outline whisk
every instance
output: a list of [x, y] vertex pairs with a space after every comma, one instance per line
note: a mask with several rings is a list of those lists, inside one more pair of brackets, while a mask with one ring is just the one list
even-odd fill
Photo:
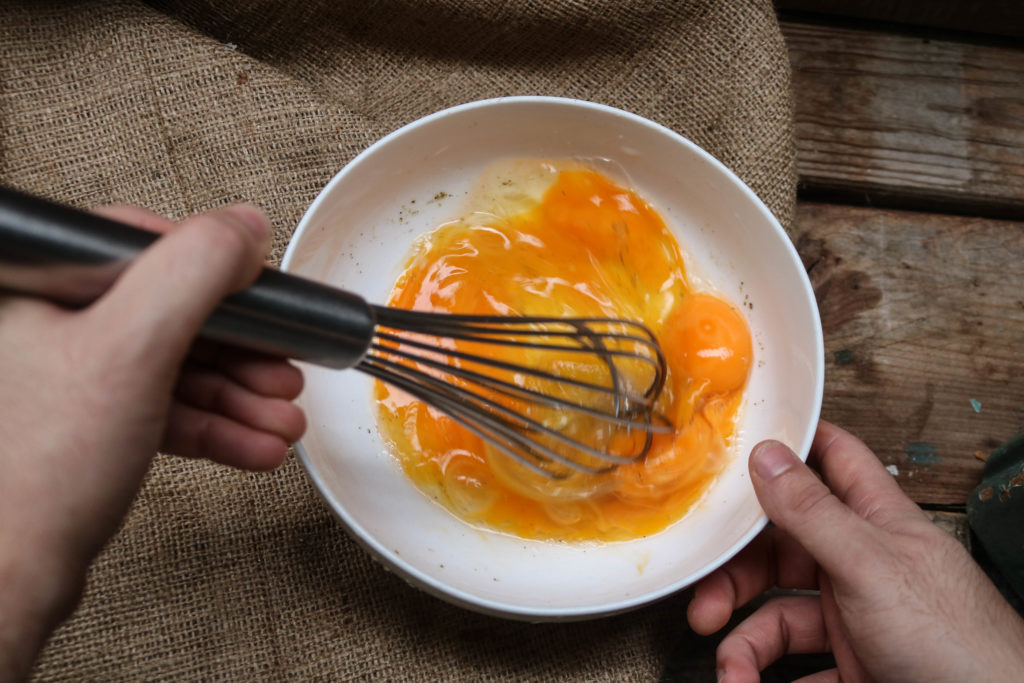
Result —
[[[380, 380], [445, 413], [497, 451], [544, 477], [559, 479], [574, 473], [598, 474], [643, 458], [650, 451], [655, 434], [672, 432], [672, 424], [654, 408], [666, 378], [665, 359], [652, 333], [640, 323], [618, 319], [459, 315], [405, 310], [369, 304], [356, 294], [265, 267], [252, 287], [227, 297], [203, 326], [202, 337], [242, 347], [338, 369], [353, 368]], [[85, 306], [109, 288], [130, 261], [159, 237], [149, 232], [5, 188], [0, 188], [0, 286], [72, 306]]]

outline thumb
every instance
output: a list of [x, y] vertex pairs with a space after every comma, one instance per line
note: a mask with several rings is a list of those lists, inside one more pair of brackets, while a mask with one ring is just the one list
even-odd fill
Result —
[[873, 548], [877, 546], [874, 527], [837, 498], [806, 464], [799, 459], [788, 447], [776, 441], [765, 441], [758, 444], [751, 453], [749, 465], [752, 482], [759, 501], [772, 522], [800, 543], [828, 574], [839, 579], [870, 575], [867, 570], [872, 561]]
[[108, 292], [88, 310], [93, 329], [103, 345], [127, 367], [133, 362], [145, 363], [144, 367], [164, 369], [172, 380], [201, 326], [224, 297], [247, 286], [257, 277], [269, 246], [270, 228], [261, 211], [252, 206], [238, 204], [189, 218], [159, 239], [133, 262]]

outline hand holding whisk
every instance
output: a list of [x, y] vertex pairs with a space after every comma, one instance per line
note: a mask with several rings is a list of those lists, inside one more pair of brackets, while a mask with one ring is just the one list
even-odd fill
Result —
[[[411, 311], [371, 305], [355, 294], [267, 268], [252, 286], [225, 299], [203, 327], [204, 336], [224, 343], [335, 368], [354, 368], [390, 384], [444, 412], [499, 451], [545, 477], [560, 478], [572, 472], [599, 473], [646, 456], [654, 434], [672, 432], [671, 423], [654, 409], [665, 380], [665, 361], [655, 338], [642, 324], [620, 319], [457, 315]], [[127, 265], [159, 235], [0, 187], [0, 287], [47, 298], [68, 306], [84, 306], [99, 297]]]

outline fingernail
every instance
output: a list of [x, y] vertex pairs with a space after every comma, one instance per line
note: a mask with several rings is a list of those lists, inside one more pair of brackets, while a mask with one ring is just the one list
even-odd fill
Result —
[[716, 669], [716, 680], [720, 683], [725, 680], [726, 675], [726, 671], [723, 669]]
[[753, 469], [760, 478], [768, 480], [778, 476], [786, 471], [797, 462], [796, 457], [789, 448], [778, 442], [772, 441], [766, 441], [756, 445], [751, 454]]
[[271, 233], [269, 222], [264, 214], [258, 207], [248, 204], [238, 204], [226, 208], [230, 213], [242, 221], [256, 239], [262, 243], [270, 241]]

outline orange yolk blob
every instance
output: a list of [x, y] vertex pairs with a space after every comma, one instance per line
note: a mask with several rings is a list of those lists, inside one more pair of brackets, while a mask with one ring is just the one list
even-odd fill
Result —
[[656, 533], [683, 516], [701, 496], [725, 464], [753, 355], [750, 332], [742, 315], [726, 301], [709, 294], [690, 291], [679, 246], [659, 215], [641, 198], [597, 172], [583, 167], [537, 162], [528, 182], [503, 181], [465, 218], [445, 224], [424, 237], [393, 290], [388, 305], [428, 311], [496, 315], [589, 316], [628, 318], [645, 324], [657, 337], [668, 364], [668, 376], [656, 408], [676, 426], [673, 434], [657, 435], [646, 458], [601, 475], [583, 475], [554, 486], [515, 474], [508, 457], [485, 446], [480, 439], [437, 410], [382, 382], [375, 385], [380, 431], [413, 483], [461, 518], [525, 538], [567, 540], [626, 540]]

